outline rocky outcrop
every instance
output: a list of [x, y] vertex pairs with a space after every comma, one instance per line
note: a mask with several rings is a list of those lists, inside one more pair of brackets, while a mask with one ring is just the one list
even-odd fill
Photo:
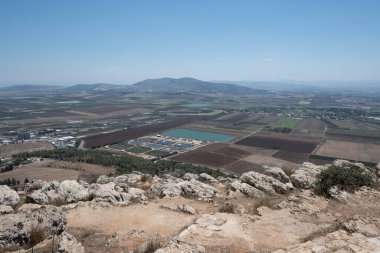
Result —
[[264, 170], [263, 174], [270, 176], [278, 180], [283, 183], [285, 183], [289, 182], [289, 178], [281, 168], [277, 167], [275, 167], [263, 166]]
[[317, 176], [322, 170], [326, 168], [325, 166], [318, 166], [308, 162], [306, 162], [302, 164], [300, 168], [299, 168], [290, 176], [290, 180], [291, 182], [296, 188], [307, 189], [311, 188], [316, 180]]
[[62, 181], [60, 185], [58, 190], [63, 197], [66, 201], [68, 203], [75, 203], [75, 202], [88, 200], [90, 195], [89, 190], [86, 188], [81, 184], [74, 180], [64, 180], [66, 181]]
[[0, 185], [0, 205], [4, 205], [11, 206], [19, 204], [20, 198], [16, 191], [13, 190], [8, 187], [9, 186], [4, 185]]
[[60, 241], [58, 247], [58, 252], [61, 253], [83, 253], [86, 251], [85, 250], [81, 243], [77, 241], [75, 237], [72, 235], [66, 232], [63, 232], [60, 236]]
[[242, 183], [241, 181], [237, 180], [236, 180], [229, 184], [229, 196], [232, 197], [236, 197], [240, 196], [236, 193], [241, 193], [244, 195], [251, 197], [256, 197], [261, 198], [265, 196], [265, 194], [261, 191], [254, 187], [246, 183]]
[[311, 252], [321, 253], [344, 252], [379, 252], [380, 248], [380, 238], [376, 237], [370, 238], [360, 233], [349, 233], [343, 230], [339, 230], [323, 236], [318, 237], [307, 242], [290, 246], [285, 249], [278, 250], [273, 253], [288, 253]]
[[143, 202], [148, 201], [148, 199], [145, 194], [145, 191], [139, 188], [134, 188], [132, 187], [128, 189], [128, 194], [131, 202], [132, 201], [136, 201]]
[[161, 248], [155, 251], [154, 253], [203, 253], [205, 252], [205, 248], [201, 246], [196, 245], [192, 245], [188, 243], [177, 240], [172, 240], [163, 248]]
[[376, 237], [380, 236], [380, 221], [376, 219], [374, 219], [367, 217], [363, 217], [356, 215], [345, 222], [344, 223], [344, 228], [351, 233], [360, 233], [368, 237]]
[[194, 215], [197, 214], [197, 210], [189, 205], [162, 205], [161, 208], [166, 209], [173, 211], [181, 212]]
[[274, 194], [278, 193], [283, 194], [288, 192], [292, 189], [289, 186], [270, 176], [265, 175], [252, 171], [245, 173], [239, 178], [242, 183], [246, 183], [266, 193], [270, 194]]
[[216, 195], [217, 191], [216, 189], [208, 185], [203, 183], [196, 180], [185, 181], [173, 182], [170, 180], [168, 180], [172, 182], [155, 183], [151, 188], [152, 192], [160, 197], [173, 197], [182, 195], [185, 196], [194, 196], [200, 199], [204, 200], [208, 200], [212, 198]]
[[106, 184], [94, 184], [90, 186], [91, 196], [96, 200], [109, 202], [116, 205], [124, 205], [128, 204], [129, 198], [128, 194], [122, 192], [122, 188], [118, 187], [114, 182], [110, 182]]
[[191, 181], [189, 180], [197, 180], [199, 179], [199, 175], [194, 174], [190, 173], [186, 173], [182, 178], [185, 180]]
[[159, 183], [155, 184], [151, 187], [151, 191], [156, 195], [162, 198], [180, 196], [182, 192], [181, 187], [179, 186], [175, 183], [167, 182], [163, 182], [165, 183]]
[[14, 212], [13, 208], [10, 206], [0, 205], [0, 215], [2, 215], [9, 214]]
[[28, 211], [3, 215], [0, 216], [0, 249], [5, 249], [10, 247], [21, 246], [29, 242], [29, 237], [31, 230], [40, 230], [47, 237], [61, 234], [64, 230], [66, 226], [66, 218], [61, 208], [50, 206], [46, 206], [46, 207]]
[[199, 175], [199, 179], [198, 180], [200, 181], [214, 183], [218, 183], [218, 181], [213, 177], [206, 173], [202, 173]]

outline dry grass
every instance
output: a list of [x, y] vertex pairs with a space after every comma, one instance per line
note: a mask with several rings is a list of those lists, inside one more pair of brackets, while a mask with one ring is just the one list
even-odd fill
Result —
[[232, 214], [236, 212], [237, 207], [236, 205], [232, 203], [227, 202], [225, 203], [224, 203], [220, 206], [218, 211], [224, 213], [232, 213]]
[[146, 243], [141, 246], [133, 251], [133, 253], [152, 253], [154, 252], [161, 247], [161, 243], [156, 239], [157, 240], [153, 240]]
[[256, 209], [262, 206], [265, 206], [272, 209], [274, 207], [278, 205], [282, 200], [281, 198], [275, 198], [271, 197], [267, 196], [269, 197], [259, 198], [254, 201], [254, 209]]
[[32, 247], [36, 245], [44, 240], [45, 240], [46, 236], [44, 230], [40, 227], [37, 225], [33, 225], [35, 226], [32, 226], [28, 236], [28, 242], [30, 247]]
[[327, 235], [328, 234], [345, 228], [341, 222], [337, 222], [326, 228], [322, 228], [306, 236], [301, 239], [301, 242], [304, 243], [308, 241], [311, 241], [316, 238]]

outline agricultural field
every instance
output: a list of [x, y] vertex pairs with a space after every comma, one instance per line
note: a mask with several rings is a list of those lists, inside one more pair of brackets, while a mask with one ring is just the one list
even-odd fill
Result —
[[279, 120], [270, 124], [271, 127], [288, 128], [294, 128], [300, 121], [299, 119], [287, 118], [283, 118]]
[[310, 140], [302, 140], [299, 138], [293, 138], [289, 136], [277, 134], [278, 135], [252, 135], [236, 142], [235, 144], [247, 146], [251, 146], [275, 150], [281, 150], [291, 152], [310, 153], [317, 147], [317, 143]]
[[264, 126], [265, 125], [261, 125], [256, 124], [252, 125], [246, 128], [245, 130], [252, 132], [256, 132], [261, 130]]
[[178, 118], [180, 119], [168, 121], [140, 127], [133, 128], [125, 130], [116, 131], [108, 133], [94, 135], [82, 138], [85, 143], [85, 147], [90, 148], [100, 147], [101, 146], [123, 142], [144, 136], [154, 133], [161, 132], [173, 128], [188, 124], [197, 120], [201, 118], [193, 116], [195, 117]]
[[6, 145], [0, 146], [0, 159], [9, 158], [14, 154], [17, 154], [22, 152], [31, 151], [35, 151], [49, 149], [53, 149], [54, 147], [51, 143], [47, 142], [42, 142], [28, 141], [28, 142], [12, 144], [8, 144]]
[[228, 165], [233, 163], [251, 154], [251, 153], [241, 149], [232, 146], [228, 144], [218, 143], [213, 143], [197, 149], [193, 150], [174, 156], [169, 159], [182, 162], [189, 162], [202, 165], [205, 165], [218, 168], [224, 168]]
[[56, 181], [71, 180], [76, 180], [80, 179], [89, 180], [93, 180], [102, 175], [113, 173], [117, 170], [114, 168], [98, 165], [83, 163], [74, 163], [65, 161], [61, 161], [49, 159], [44, 159], [43, 161], [35, 160], [31, 163], [24, 165], [19, 166], [13, 170], [8, 172], [0, 173], [0, 181], [9, 178], [14, 178], [23, 183], [26, 177], [28, 180], [39, 179], [49, 181], [58, 180]]
[[379, 162], [380, 154], [380, 144], [365, 142], [347, 141], [343, 140], [331, 139], [326, 139], [313, 154], [314, 155], [353, 160], [358, 161], [371, 162], [375, 163]]

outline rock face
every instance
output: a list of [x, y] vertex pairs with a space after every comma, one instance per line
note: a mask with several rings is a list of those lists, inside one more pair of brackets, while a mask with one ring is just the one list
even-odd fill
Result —
[[0, 249], [4, 249], [8, 247], [17, 246], [21, 246], [28, 243], [29, 239], [30, 231], [33, 229], [37, 229], [43, 231], [44, 235], [48, 237], [61, 234], [64, 230], [66, 226], [66, 218], [61, 208], [47, 206], [36, 210], [30, 210], [25, 212], [21, 212], [16, 214], [8, 214], [0, 216]]
[[285, 183], [289, 182], [289, 178], [281, 168], [277, 167], [275, 167], [263, 166], [264, 170], [264, 172], [263, 174], [270, 176], [278, 180], [283, 183]]
[[128, 204], [129, 198], [129, 196], [125, 193], [121, 191], [123, 190], [114, 183], [115, 182], [109, 182], [111, 183], [103, 184], [97, 184], [91, 185], [91, 189], [92, 195], [95, 200], [99, 200], [109, 202], [113, 204], [119, 204], [123, 205]]
[[240, 178], [240, 182], [246, 183], [266, 193], [270, 194], [274, 194], [278, 193], [283, 194], [288, 192], [292, 189], [290, 187], [276, 179], [270, 176], [265, 175], [252, 171], [250, 172], [244, 173]]
[[288, 253], [311, 252], [329, 253], [336, 252], [380, 252], [380, 238], [371, 238], [367, 237], [362, 234], [358, 233], [354, 233], [350, 234], [343, 230], [338, 230], [338, 231], [330, 233], [324, 236], [316, 238], [310, 241], [300, 244], [290, 246], [285, 249], [275, 251], [275, 253]]
[[161, 197], [173, 197], [182, 195], [187, 196], [194, 196], [204, 200], [208, 200], [214, 197], [217, 193], [216, 189], [208, 185], [193, 179], [188, 181], [179, 180], [179, 182], [174, 182], [169, 178], [168, 182], [156, 183], [151, 187], [151, 191], [155, 194]]
[[189, 205], [162, 205], [161, 208], [167, 209], [173, 211], [181, 212], [194, 215], [197, 214], [197, 210]]
[[299, 168], [290, 176], [290, 180], [291, 182], [296, 188], [307, 189], [311, 188], [316, 180], [317, 176], [322, 170], [326, 168], [325, 166], [318, 166], [311, 163], [306, 162], [302, 164], [300, 168]]
[[8, 187], [9, 186], [4, 185], [0, 185], [0, 205], [4, 205], [11, 206], [19, 204], [20, 198], [16, 191], [13, 190]]
[[202, 173], [199, 175], [199, 179], [197, 180], [201, 181], [213, 183], [218, 183], [218, 182], [215, 178], [211, 176], [206, 173]]
[[77, 241], [75, 237], [70, 234], [66, 232], [63, 232], [60, 237], [60, 241], [58, 247], [58, 252], [63, 253], [83, 253], [86, 251], [85, 250], [81, 243]]
[[205, 252], [205, 248], [201, 246], [196, 245], [192, 245], [188, 243], [177, 240], [171, 240], [165, 247], [157, 250], [153, 253], [203, 253]]
[[68, 203], [75, 203], [75, 202], [88, 200], [90, 194], [87, 188], [77, 182], [78, 181], [72, 180], [66, 180], [60, 183], [58, 191], [63, 195], [63, 196], [67, 202]]
[[8, 214], [13, 213], [13, 208], [10, 206], [0, 205], [0, 215]]
[[235, 197], [236, 195], [236, 193], [241, 193], [247, 196], [252, 197], [256, 197], [261, 198], [265, 196], [265, 194], [261, 191], [254, 187], [246, 183], [242, 183], [241, 181], [237, 180], [236, 180], [230, 184], [230, 191], [229, 196], [231, 197]]

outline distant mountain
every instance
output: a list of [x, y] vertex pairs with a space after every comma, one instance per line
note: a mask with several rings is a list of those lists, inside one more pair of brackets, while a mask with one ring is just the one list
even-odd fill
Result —
[[54, 90], [62, 88], [63, 87], [58, 86], [48, 85], [33, 85], [25, 84], [23, 85], [15, 85], [3, 87], [0, 87], [0, 90], [5, 91], [39, 91]]
[[65, 88], [65, 90], [69, 91], [78, 92], [87, 92], [100, 91], [104, 91], [120, 89], [124, 89], [127, 87], [124, 85], [120, 85], [104, 83], [95, 83], [93, 84], [79, 84]]
[[255, 92], [255, 90], [249, 87], [233, 84], [208, 82], [199, 80], [192, 78], [181, 78], [177, 79], [171, 78], [162, 78], [158, 79], [149, 79], [136, 83], [132, 85], [132, 89], [137, 90], [146, 90], [158, 92], [189, 92], [196, 93], [213, 94], [217, 93], [228, 94], [249, 94]]

